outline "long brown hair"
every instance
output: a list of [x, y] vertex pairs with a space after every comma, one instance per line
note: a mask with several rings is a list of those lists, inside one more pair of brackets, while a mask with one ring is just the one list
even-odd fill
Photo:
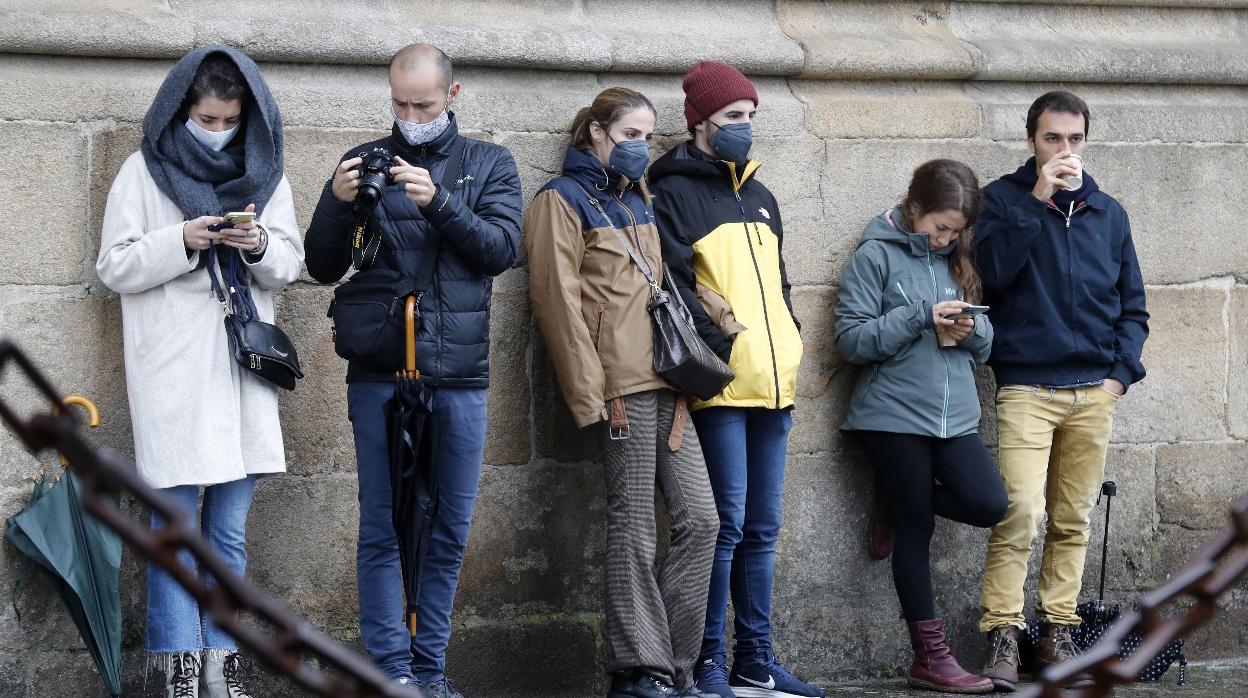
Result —
[[611, 87], [599, 93], [591, 105], [579, 110], [571, 124], [571, 147], [581, 150], [592, 149], [593, 143], [590, 133], [590, 125], [596, 122], [605, 130], [629, 112], [639, 108], [646, 108], [655, 113], [655, 109], [650, 101], [640, 92], [624, 87]]
[[914, 221], [932, 212], [954, 210], [961, 212], [966, 221], [966, 227], [958, 237], [949, 263], [951, 276], [963, 291], [964, 300], [972, 304], [978, 303], [982, 295], [982, 283], [973, 259], [973, 228], [982, 208], [982, 197], [977, 178], [971, 168], [960, 162], [947, 159], [937, 159], [922, 164], [914, 171], [907, 194], [900, 207], [904, 225], [907, 230], [913, 230]]

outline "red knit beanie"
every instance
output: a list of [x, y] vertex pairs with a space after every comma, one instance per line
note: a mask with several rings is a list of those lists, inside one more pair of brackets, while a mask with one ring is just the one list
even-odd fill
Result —
[[754, 86], [737, 68], [720, 61], [701, 61], [693, 66], [684, 77], [682, 87], [686, 96], [684, 108], [687, 123], [690, 129], [730, 103], [743, 99], [749, 99], [757, 106], [758, 96]]

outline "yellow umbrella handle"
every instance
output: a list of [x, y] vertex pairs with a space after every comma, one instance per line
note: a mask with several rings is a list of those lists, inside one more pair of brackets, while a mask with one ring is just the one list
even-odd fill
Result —
[[417, 300], [415, 296], [407, 296], [405, 303], [405, 369], [403, 377], [412, 380], [418, 379], [420, 374], [416, 367], [416, 341], [415, 314]]
[[[61, 402], [67, 406], [72, 405], [79, 406], [86, 410], [88, 417], [88, 426], [91, 428], [98, 428], [101, 422], [99, 410], [92, 400], [84, 396], [74, 394], [67, 396]], [[68, 465], [68, 461], [63, 454], [60, 457], [60, 463], [63, 468]], [[59, 408], [53, 408], [54, 415], [59, 413]]]

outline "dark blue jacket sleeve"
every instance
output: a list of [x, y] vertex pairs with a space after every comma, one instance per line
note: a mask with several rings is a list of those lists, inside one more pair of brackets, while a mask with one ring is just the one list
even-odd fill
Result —
[[1149, 331], [1148, 325], [1149, 315], [1146, 309], [1145, 288], [1130, 230], [1130, 224], [1123, 213], [1125, 230], [1122, 244], [1120, 273], [1116, 284], [1122, 308], [1115, 324], [1115, 360], [1108, 377], [1118, 380], [1127, 388], [1144, 378], [1146, 371], [1141, 361], [1143, 347]]
[[310, 275], [320, 283], [334, 283], [344, 275], [350, 266], [351, 242], [350, 235], [354, 222], [351, 215], [352, 205], [340, 201], [333, 196], [331, 189], [332, 178], [324, 187], [305, 237], [305, 262]]
[[984, 288], [995, 292], [1007, 289], [1026, 263], [1032, 246], [1043, 231], [1042, 217], [1047, 205], [1029, 194], [1014, 203], [1007, 202], [1000, 194], [989, 188], [985, 190], [984, 204], [975, 228], [975, 240], [976, 264], [980, 272]]
[[484, 179], [483, 190], [474, 209], [439, 187], [433, 201], [422, 210], [424, 217], [435, 226], [441, 235], [444, 244], [448, 244], [458, 252], [464, 263], [485, 274], [498, 275], [512, 267], [517, 260], [520, 241], [522, 198], [519, 176], [513, 157], [504, 150], [486, 173], [471, 173]]
[[656, 189], [653, 204], [656, 222], [661, 242], [663, 260], [670, 270], [677, 288], [672, 290], [680, 293], [694, 320], [695, 327], [703, 340], [726, 364], [729, 360], [733, 343], [711, 319], [696, 294], [696, 280], [692, 265], [693, 253], [692, 242], [686, 239], [679, 212], [679, 206], [670, 192]]

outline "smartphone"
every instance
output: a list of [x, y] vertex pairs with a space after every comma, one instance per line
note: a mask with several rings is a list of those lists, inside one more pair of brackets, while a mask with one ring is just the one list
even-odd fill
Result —
[[989, 311], [989, 306], [981, 305], [970, 305], [965, 307], [958, 313], [944, 316], [947, 319], [959, 319], [972, 318], [975, 316], [983, 314]]
[[230, 212], [224, 215], [225, 222], [235, 225], [241, 223], [249, 223], [254, 221], [256, 217], [255, 212]]

